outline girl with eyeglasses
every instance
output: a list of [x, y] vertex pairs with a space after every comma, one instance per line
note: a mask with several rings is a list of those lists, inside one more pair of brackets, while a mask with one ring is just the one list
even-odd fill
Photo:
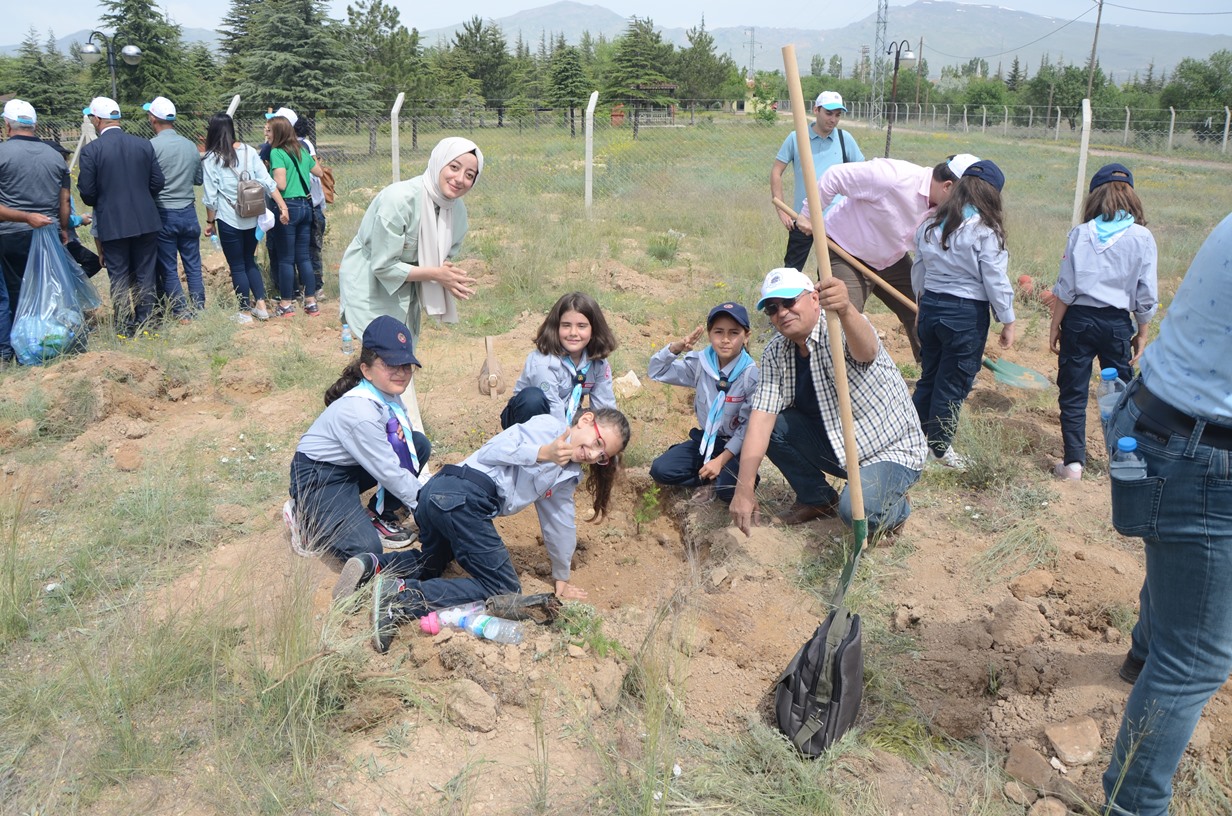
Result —
[[[364, 330], [360, 355], [348, 364], [337, 381], [325, 393], [325, 410], [301, 437], [290, 468], [290, 499], [284, 506], [284, 519], [290, 531], [292, 547], [300, 555], [328, 554], [347, 562], [334, 596], [347, 595], [379, 570], [408, 575], [418, 571], [417, 552], [384, 552], [410, 545], [413, 536], [399, 526], [397, 510], [414, 507], [423, 486], [419, 476], [432, 450], [424, 434], [413, 430], [402, 397], [420, 364], [413, 354], [409, 327], [392, 317], [380, 316]], [[366, 506], [361, 503], [361, 494], [376, 487], [376, 492]]]
[[[419, 574], [405, 580], [388, 571], [377, 572], [374, 581], [372, 642], [377, 651], [386, 652], [398, 624], [431, 612], [500, 595], [521, 593], [521, 586], [509, 552], [494, 524], [495, 517], [514, 515], [534, 503], [551, 566], [555, 594], [562, 599], [584, 599], [587, 593], [570, 583], [572, 558], [577, 544], [575, 492], [585, 473], [585, 485], [593, 497], [593, 524], [606, 517], [622, 456], [632, 434], [626, 416], [612, 408], [580, 412], [570, 426], [552, 415], [541, 415], [502, 431], [459, 465], [447, 465], [426, 484], [414, 513], [422, 547]], [[466, 577], [442, 579], [445, 569], [454, 560], [468, 573]]]

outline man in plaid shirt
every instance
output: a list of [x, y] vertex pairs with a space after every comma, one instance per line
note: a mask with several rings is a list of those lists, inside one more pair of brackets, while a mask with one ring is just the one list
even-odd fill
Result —
[[845, 354], [865, 510], [870, 532], [897, 533], [911, 512], [906, 493], [920, 476], [928, 447], [905, 383], [870, 322], [851, 303], [845, 283], [833, 277], [815, 287], [811, 278], [792, 268], [779, 268], [767, 274], [757, 308], [766, 312], [777, 333], [764, 349], [759, 367], [761, 374], [740, 458], [740, 476], [730, 507], [732, 522], [747, 535], [760, 518], [753, 477], [767, 453], [796, 492], [796, 503], [778, 519], [788, 525], [839, 515], [850, 526], [852, 513], [847, 489], [840, 496], [825, 478], [825, 474], [847, 479], [845, 449], [824, 310], [837, 314], [845, 340]]

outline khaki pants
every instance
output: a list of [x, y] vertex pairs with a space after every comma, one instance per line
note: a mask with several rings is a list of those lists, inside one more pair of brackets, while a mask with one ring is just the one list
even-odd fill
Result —
[[[908, 337], [915, 362], [920, 363], [920, 345], [916, 331], [916, 312], [890, 294], [886, 293], [834, 252], [830, 250], [831, 273], [847, 285], [850, 300], [862, 314], [865, 310], [866, 302], [870, 294], [874, 294], [898, 317]], [[910, 300], [915, 300], [911, 285], [911, 275], [912, 259], [908, 254], [888, 267], [878, 270], [869, 263], [864, 264]]]

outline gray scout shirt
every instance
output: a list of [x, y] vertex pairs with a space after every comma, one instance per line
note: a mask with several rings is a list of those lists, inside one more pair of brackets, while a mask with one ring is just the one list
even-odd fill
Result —
[[[540, 387], [548, 400], [551, 414], [564, 421], [574, 384], [574, 374], [566, 365], [562, 356], [546, 355], [536, 350], [528, 355], [523, 370], [514, 386], [514, 395], [531, 386]], [[582, 389], [582, 397], [590, 396], [589, 408], [616, 408], [611, 368], [606, 360], [590, 361], [588, 356], [583, 354], [583, 365], [590, 363]]]
[[[358, 465], [409, 508], [415, 508], [421, 487], [419, 480], [402, 466], [386, 435], [386, 422], [389, 417], [388, 409], [361, 395], [346, 393], [330, 404], [301, 437], [297, 451], [315, 461], [346, 467]], [[400, 396], [395, 401], [401, 404]]]
[[573, 462], [562, 467], [551, 462], [537, 463], [539, 449], [562, 435], [567, 427], [563, 420], [549, 415], [541, 415], [519, 425], [512, 426], [491, 439], [461, 464], [489, 476], [497, 488], [501, 506], [499, 516], [514, 515], [530, 504], [535, 504], [555, 580], [568, 581], [571, 573], [571, 562], [576, 546], [574, 493], [583, 473], [580, 465]]
[[[699, 428], [705, 431], [708, 417], [713, 403], [719, 394], [717, 380], [706, 371], [702, 358], [705, 351], [689, 351], [682, 356], [671, 353], [669, 343], [652, 356], [648, 370], [649, 376], [656, 381], [695, 389], [694, 408]], [[752, 407], [751, 397], [757, 390], [759, 374], [756, 364], [750, 364], [732, 382], [726, 394], [723, 412], [717, 427], [717, 435], [728, 439], [725, 449], [735, 457], [739, 456]]]

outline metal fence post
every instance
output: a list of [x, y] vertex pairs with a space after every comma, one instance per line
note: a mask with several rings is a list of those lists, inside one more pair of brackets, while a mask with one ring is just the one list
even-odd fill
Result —
[[935, 129], [936, 125], [937, 113], [937, 106], [935, 105], [931, 105], [932, 111], [932, 125]]
[[1003, 135], [1008, 135], [1009, 113], [1008, 106], [1003, 106], [1003, 112], [1004, 116], [1003, 121]]
[[1033, 122], [1033, 106], [1028, 106], [1028, 130], [1032, 128]]
[[1075, 191], [1071, 227], [1077, 226], [1080, 222], [1080, 216], [1085, 185], [1086, 169], [1092, 120], [1092, 113], [1089, 99], [1082, 99], [1082, 126], [1077, 173], [1077, 181]]
[[1059, 132], [1062, 112], [1059, 106], [1056, 108], [1057, 118], [1054, 136], [1054, 141], [1059, 140]]
[[1167, 147], [1170, 152], [1173, 148], [1173, 140], [1176, 117], [1175, 108], [1170, 106], [1170, 122]]
[[1226, 155], [1229, 137], [1229, 127], [1232, 122], [1232, 109], [1225, 105], [1225, 124], [1221, 149]]
[[965, 133], [969, 132], [968, 115], [968, 106], [963, 104], [963, 113], [962, 122], [963, 132]]
[[240, 103], [241, 99], [240, 95], [236, 93], [233, 97], [226, 111], [227, 115], [233, 117]]
[[1129, 106], [1125, 106], [1125, 120], [1123, 141], [1123, 145], [1128, 145], [1130, 121], [1130, 110]]
[[981, 105], [982, 113], [982, 119], [981, 132], [984, 133], [986, 132], [987, 120], [987, 110], [985, 105]]
[[946, 103], [946, 117], [945, 126], [948, 131], [950, 125], [951, 105]]
[[392, 181], [396, 183], [400, 181], [400, 147], [399, 118], [400, 110], [404, 102], [405, 92], [400, 91], [390, 112], [391, 130], [391, 147]]
[[593, 198], [593, 139], [594, 117], [599, 92], [594, 91], [590, 96], [585, 113], [584, 131], [585, 147], [585, 180], [584, 184], [585, 192], [585, 210], [589, 216]]

